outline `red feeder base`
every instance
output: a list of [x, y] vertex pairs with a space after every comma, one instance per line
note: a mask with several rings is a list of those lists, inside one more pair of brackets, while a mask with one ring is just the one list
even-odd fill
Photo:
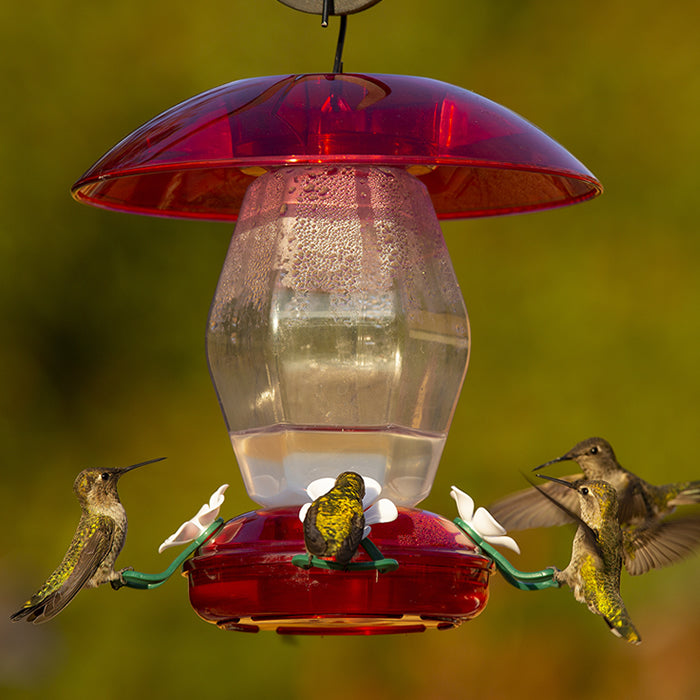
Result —
[[[470, 539], [451, 521], [430, 512], [400, 508], [396, 521], [372, 526], [371, 539], [386, 558], [397, 559], [399, 570], [383, 573], [375, 571], [302, 569], [292, 564], [292, 556], [305, 553], [302, 525], [298, 518], [298, 506], [260, 510], [240, 515], [227, 523], [222, 530], [199, 549], [196, 556], [185, 562], [184, 570], [189, 579], [190, 603], [199, 616], [223, 629], [242, 631], [275, 630], [281, 634], [360, 635], [421, 632], [429, 628], [449, 629], [480, 614], [488, 601], [488, 579], [493, 568], [491, 560], [481, 555]], [[368, 555], [361, 548], [353, 561], [368, 561]]]

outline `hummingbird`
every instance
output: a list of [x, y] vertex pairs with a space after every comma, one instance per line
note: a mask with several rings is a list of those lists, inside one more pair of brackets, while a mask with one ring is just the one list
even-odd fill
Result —
[[554, 579], [569, 586], [576, 600], [585, 604], [592, 613], [602, 616], [613, 634], [633, 644], [640, 644], [641, 638], [630, 618], [620, 594], [620, 580], [623, 555], [623, 532], [618, 520], [618, 502], [616, 489], [605, 481], [584, 479], [571, 482], [544, 475], [537, 475], [569, 490], [577, 497], [580, 514], [576, 514], [539, 486], [534, 487], [556, 507], [565, 511], [569, 518], [578, 523], [572, 546], [571, 560], [566, 568], [562, 570], [555, 568]]
[[332, 558], [340, 565], [347, 566], [357, 550], [362, 539], [364, 530], [364, 517], [362, 500], [365, 494], [365, 487], [363, 478], [355, 472], [347, 471], [339, 475], [330, 491], [314, 500], [306, 513], [303, 524], [305, 544], [311, 562], [311, 556]]
[[127, 529], [127, 515], [117, 493], [117, 483], [122, 475], [136, 468], [166, 459], [163, 457], [121, 468], [88, 468], [78, 474], [72, 487], [82, 510], [78, 526], [63, 560], [39, 590], [16, 612], [9, 618], [13, 621], [24, 620], [38, 624], [53, 618], [84, 588], [93, 588], [108, 582], [116, 589], [124, 585], [120, 571], [115, 571], [114, 564], [125, 542]]
[[[616, 489], [619, 503], [618, 519], [622, 525], [643, 525], [648, 531], [652, 522], [659, 521], [674, 511], [676, 506], [700, 503], [700, 481], [675, 482], [659, 486], [652, 485], [621, 466], [609, 442], [599, 437], [592, 437], [577, 444], [562, 456], [538, 466], [532, 471], [537, 471], [552, 464], [565, 461], [575, 461], [583, 473], [564, 477], [569, 482], [585, 479], [606, 481]], [[526, 489], [504, 497], [488, 509], [507, 530], [515, 530], [564, 524], [571, 521], [567, 513], [553, 505], [544, 503], [534, 490]], [[542, 487], [571, 511], [578, 512], [579, 503], [575, 493], [557, 483], [550, 483]]]

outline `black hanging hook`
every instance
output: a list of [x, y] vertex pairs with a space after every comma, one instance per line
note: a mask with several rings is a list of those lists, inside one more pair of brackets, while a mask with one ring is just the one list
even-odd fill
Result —
[[343, 66], [342, 57], [345, 39], [347, 24], [347, 15], [341, 15], [340, 20], [340, 26], [333, 69], [333, 73], [343, 73]]
[[335, 73], [342, 73], [343, 69], [342, 55], [344, 46], [347, 24], [347, 15], [363, 11], [379, 3], [382, 0], [278, 0], [283, 4], [303, 12], [321, 15], [321, 24], [325, 29], [329, 24], [329, 16], [334, 15], [340, 15], [340, 26], [333, 71]]
[[[343, 14], [340, 17], [340, 26], [333, 69], [333, 73], [342, 73], [343, 68], [342, 57], [345, 39], [347, 24], [347, 15]], [[323, 0], [321, 15], [321, 24], [324, 28], [328, 27], [330, 14], [335, 14], [335, 4], [334, 0]]]

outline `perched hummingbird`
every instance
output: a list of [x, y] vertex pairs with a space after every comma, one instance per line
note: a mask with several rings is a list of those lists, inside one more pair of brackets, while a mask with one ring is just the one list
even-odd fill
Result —
[[310, 561], [312, 556], [335, 559], [338, 564], [345, 566], [349, 563], [359, 546], [364, 530], [363, 498], [365, 493], [364, 481], [360, 475], [354, 472], [348, 471], [339, 475], [330, 491], [314, 500], [306, 513], [303, 524], [305, 543]]
[[569, 517], [579, 523], [573, 542], [571, 560], [564, 570], [555, 569], [554, 579], [569, 586], [576, 600], [587, 605], [588, 609], [595, 614], [602, 616], [613, 633], [633, 644], [639, 644], [641, 639], [630, 618], [620, 594], [620, 579], [623, 554], [623, 533], [618, 520], [618, 503], [616, 490], [605, 481], [587, 479], [571, 482], [544, 475], [538, 475], [554, 483], [558, 483], [575, 494], [578, 500], [580, 515], [574, 513], [539, 486], [535, 486], [554, 506], [565, 511]]
[[[576, 481], [582, 479], [607, 481], [616, 489], [619, 503], [618, 518], [622, 525], [646, 524], [659, 520], [673, 511], [676, 506], [700, 503], [700, 481], [677, 482], [659, 486], [652, 485], [622, 467], [618, 462], [610, 444], [602, 438], [592, 437], [579, 443], [562, 456], [536, 467], [534, 471], [558, 462], [575, 461], [584, 473], [563, 477], [567, 481]], [[571, 521], [569, 516], [558, 507], [544, 502], [533, 489], [527, 489], [510, 495], [493, 504], [488, 510], [507, 530], [515, 530], [564, 524]], [[577, 514], [579, 503], [576, 494], [559, 483], [550, 483], [542, 487], [569, 510]]]
[[138, 467], [160, 461], [166, 458], [159, 458], [121, 468], [88, 468], [79, 473], [74, 482], [73, 489], [82, 511], [78, 526], [68, 549], [61, 563], [42, 586], [10, 619], [14, 621], [24, 620], [37, 624], [47, 621], [59, 613], [82, 588], [92, 588], [108, 582], [115, 588], [119, 588], [123, 583], [120, 572], [114, 570], [114, 563], [124, 545], [127, 529], [127, 515], [117, 493], [117, 482], [122, 475]]

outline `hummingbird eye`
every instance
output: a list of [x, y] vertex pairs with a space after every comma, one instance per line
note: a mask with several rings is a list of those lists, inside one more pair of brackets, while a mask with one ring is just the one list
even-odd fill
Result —
[[582, 487], [584, 488], [581, 488], [580, 493], [585, 496], [586, 495], [588, 495], [589, 491], [590, 490], [586, 487]]
[[101, 478], [103, 481], [107, 481], [109, 479], [110, 475], [109, 473], [105, 472], [101, 474]]

